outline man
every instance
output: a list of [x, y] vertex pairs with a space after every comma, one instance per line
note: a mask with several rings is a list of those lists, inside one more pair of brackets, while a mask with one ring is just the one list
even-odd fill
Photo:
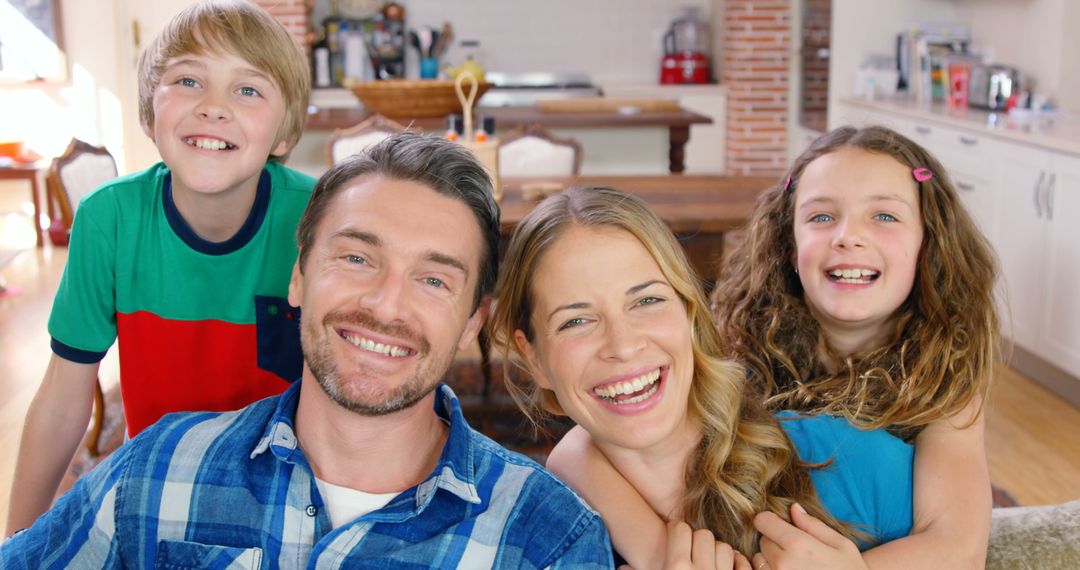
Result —
[[300, 324], [305, 364], [301, 380], [280, 396], [263, 400], [234, 413], [171, 414], [131, 441], [81, 481], [50, 512], [0, 547], [0, 567], [21, 567], [464, 567], [477, 568], [610, 567], [612, 554], [601, 519], [561, 483], [529, 460], [507, 451], [467, 427], [452, 391], [439, 383], [457, 351], [473, 342], [485, 319], [496, 272], [500, 217], [484, 169], [464, 147], [440, 139], [407, 134], [394, 137], [333, 168], [319, 181], [297, 230], [300, 252], [290, 282], [289, 303], [303, 308]]

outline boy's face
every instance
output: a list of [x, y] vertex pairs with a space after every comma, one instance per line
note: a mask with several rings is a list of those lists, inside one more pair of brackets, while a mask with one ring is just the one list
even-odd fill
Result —
[[273, 79], [238, 56], [229, 53], [211, 52], [205, 55], [188, 54], [169, 60], [153, 96], [154, 122], [146, 129], [172, 173], [175, 194], [213, 194], [254, 192], [262, 169], [271, 154], [281, 155], [288, 151], [287, 141], [278, 141], [285, 114], [285, 103], [279, 88]]

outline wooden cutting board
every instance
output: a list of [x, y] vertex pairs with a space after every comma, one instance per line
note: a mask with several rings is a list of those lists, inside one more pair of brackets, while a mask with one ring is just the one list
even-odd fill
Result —
[[632, 113], [640, 112], [644, 113], [653, 112], [675, 112], [680, 110], [677, 101], [672, 99], [641, 99], [619, 98], [597, 97], [593, 98], [581, 98], [557, 100], [541, 100], [536, 102], [536, 106], [539, 111], [546, 113], [613, 113], [617, 112]]

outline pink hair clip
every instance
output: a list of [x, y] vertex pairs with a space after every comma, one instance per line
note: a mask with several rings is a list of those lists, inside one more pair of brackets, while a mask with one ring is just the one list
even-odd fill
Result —
[[933, 172], [927, 168], [922, 167], [913, 169], [913, 176], [915, 180], [921, 183], [929, 180], [933, 178]]

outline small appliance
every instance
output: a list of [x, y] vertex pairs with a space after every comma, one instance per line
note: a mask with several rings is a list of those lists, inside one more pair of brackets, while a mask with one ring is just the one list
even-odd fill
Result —
[[1005, 110], [1015, 105], [1021, 86], [1021, 80], [1019, 72], [1014, 68], [1002, 65], [984, 65], [975, 67], [971, 70], [970, 79], [970, 85], [969, 106], [993, 110]]
[[663, 38], [664, 55], [661, 62], [660, 77], [660, 84], [704, 84], [710, 82], [709, 34], [707, 25], [698, 17], [697, 7], [686, 7], [682, 16], [673, 22]]

